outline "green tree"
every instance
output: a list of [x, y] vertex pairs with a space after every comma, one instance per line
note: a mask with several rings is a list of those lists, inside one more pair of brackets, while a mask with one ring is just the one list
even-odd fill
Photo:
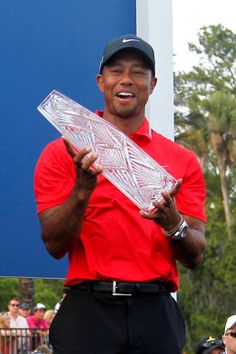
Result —
[[235, 292], [236, 288], [235, 281], [236, 263], [235, 259], [236, 239], [236, 228], [234, 215], [236, 210], [235, 165], [236, 157], [236, 74], [236, 35], [230, 30], [219, 25], [215, 26], [203, 27], [198, 34], [198, 45], [190, 43], [189, 47], [199, 58], [199, 65], [194, 67], [190, 72], [182, 72], [175, 75], [175, 106], [176, 140], [197, 153], [204, 171], [207, 189], [207, 211], [208, 221], [206, 233], [207, 248], [202, 265], [194, 271], [190, 271], [180, 266], [181, 280], [181, 287], [178, 297], [186, 322], [187, 337], [186, 350], [188, 354], [193, 354], [197, 340], [206, 335], [221, 335], [226, 317], [232, 313], [236, 313]]
[[19, 278], [19, 285], [18, 283], [19, 289], [19, 296], [22, 302], [27, 303], [31, 306], [33, 305], [34, 293], [35, 292], [34, 279], [30, 278]]
[[63, 280], [51, 279], [36, 279], [35, 282], [35, 303], [41, 302], [42, 303], [49, 309], [54, 309], [55, 306], [57, 302], [61, 299], [63, 291]]
[[14, 297], [18, 297], [21, 302], [27, 302], [32, 305], [32, 306], [38, 302], [44, 303], [48, 309], [50, 308], [54, 308], [55, 304], [60, 300], [63, 292], [63, 279], [35, 279], [29, 278], [25, 279], [21, 278], [0, 278], [0, 311], [6, 311], [8, 303], [10, 298]]
[[14, 297], [18, 297], [19, 296], [18, 287], [18, 279], [14, 278], [0, 278], [0, 312], [2, 311], [6, 311], [8, 310], [7, 306], [9, 302], [10, 299]]
[[212, 164], [216, 164], [217, 168], [215, 172], [220, 178], [223, 203], [226, 221], [228, 238], [232, 240], [233, 232], [232, 207], [230, 199], [233, 185], [235, 185], [235, 174], [231, 173], [235, 170], [233, 164], [235, 160], [236, 152], [235, 148], [236, 144], [236, 82], [235, 78], [236, 70], [236, 34], [220, 25], [216, 26], [203, 27], [199, 33], [199, 46], [190, 43], [190, 49], [200, 56], [200, 64], [188, 73], [179, 73], [176, 77], [175, 83], [176, 101], [176, 121], [177, 125], [176, 136], [181, 143], [196, 151], [205, 170], [211, 168]]
[[203, 109], [205, 109], [207, 122], [207, 129], [209, 133], [209, 141], [210, 147], [215, 155], [219, 172], [220, 181], [226, 221], [228, 238], [231, 240], [233, 236], [233, 223], [230, 198], [230, 194], [233, 186], [227, 180], [227, 175], [235, 180], [235, 179], [231, 172], [231, 167], [233, 162], [233, 158], [235, 146], [236, 116], [236, 98], [229, 92], [214, 91], [207, 99], [203, 100], [202, 105]]

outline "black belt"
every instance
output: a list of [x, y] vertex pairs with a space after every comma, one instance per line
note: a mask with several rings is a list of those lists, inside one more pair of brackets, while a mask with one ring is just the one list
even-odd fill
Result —
[[110, 293], [115, 296], [131, 296], [140, 293], [145, 293], [149, 294], [156, 293], [166, 293], [171, 292], [171, 288], [169, 283], [159, 282], [151, 282], [147, 283], [143, 282], [124, 282], [114, 281], [110, 282], [100, 281], [87, 281], [74, 285], [69, 288], [72, 290], [86, 290], [102, 292], [106, 292]]

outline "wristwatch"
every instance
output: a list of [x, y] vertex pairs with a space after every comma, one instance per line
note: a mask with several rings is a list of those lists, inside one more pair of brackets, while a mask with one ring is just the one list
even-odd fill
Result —
[[174, 230], [170, 231], [169, 232], [163, 229], [164, 234], [171, 239], [177, 241], [183, 239], [187, 236], [187, 233], [189, 229], [189, 227], [186, 221], [181, 217], [181, 220], [177, 227]]

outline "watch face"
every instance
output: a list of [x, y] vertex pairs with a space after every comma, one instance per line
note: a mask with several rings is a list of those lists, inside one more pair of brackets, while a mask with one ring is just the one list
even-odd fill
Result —
[[185, 236], [186, 236], [188, 231], [189, 227], [188, 225], [185, 225], [181, 233], [183, 235], [181, 235], [183, 239]]
[[185, 220], [184, 220], [177, 231], [175, 232], [173, 236], [174, 236], [173, 238], [177, 240], [179, 240], [186, 237], [189, 227]]

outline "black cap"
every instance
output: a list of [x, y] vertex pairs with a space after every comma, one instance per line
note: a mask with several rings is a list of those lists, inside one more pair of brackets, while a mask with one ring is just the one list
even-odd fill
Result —
[[143, 40], [143, 39], [132, 34], [129, 34], [122, 36], [113, 40], [107, 44], [104, 50], [102, 59], [100, 63], [99, 70], [100, 74], [101, 72], [103, 67], [112, 56], [122, 50], [127, 49], [132, 49], [138, 52], [145, 58], [153, 72], [154, 76], [155, 74], [155, 58], [154, 51], [150, 44]]
[[26, 309], [30, 309], [30, 305], [26, 303], [21, 303], [20, 305], [20, 309], [24, 309], [22, 310]]
[[196, 350], [196, 354], [209, 354], [213, 349], [217, 348], [224, 349], [224, 345], [222, 340], [220, 338], [216, 337], [217, 338], [209, 336], [203, 338], [198, 342]]

